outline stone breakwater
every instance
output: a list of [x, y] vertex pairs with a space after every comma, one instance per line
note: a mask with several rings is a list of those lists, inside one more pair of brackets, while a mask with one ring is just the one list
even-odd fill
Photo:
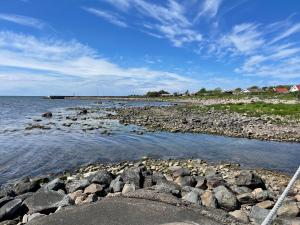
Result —
[[[25, 224], [36, 219], [63, 210], [85, 204], [91, 204], [96, 201], [117, 197], [140, 198], [163, 202], [183, 207], [189, 207], [202, 208], [201, 214], [217, 219], [222, 224], [260, 224], [270, 210], [289, 181], [290, 177], [286, 175], [264, 170], [247, 170], [240, 168], [238, 164], [224, 163], [211, 165], [202, 160], [154, 160], [145, 158], [136, 162], [125, 162], [109, 165], [96, 164], [80, 168], [72, 174], [66, 173], [51, 178], [47, 176], [33, 179], [24, 178], [9, 187], [0, 189], [0, 225]], [[300, 182], [298, 181], [279, 210], [274, 224], [300, 224]]]
[[264, 140], [296, 142], [300, 142], [300, 125], [299, 121], [295, 121], [279, 116], [261, 116], [257, 117], [233, 112], [212, 110], [206, 111], [196, 110], [191, 107], [177, 106], [171, 106], [169, 107], [148, 107], [132, 108], [116, 109], [117, 114], [108, 116], [108, 118], [117, 119], [123, 124], [134, 124], [146, 127], [151, 131], [189, 132], [198, 133], [204, 133], [222, 135], [234, 137], [249, 138]]

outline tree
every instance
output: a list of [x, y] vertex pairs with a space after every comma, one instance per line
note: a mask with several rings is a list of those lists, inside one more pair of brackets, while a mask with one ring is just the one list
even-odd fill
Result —
[[189, 96], [190, 94], [188, 89], [185, 93], [186, 96]]
[[222, 92], [222, 89], [218, 87], [219, 88], [215, 88], [214, 91], [215, 93], [219, 93]]
[[157, 93], [157, 91], [147, 92], [146, 95], [148, 97], [159, 97], [163, 95], [164, 94], [169, 94], [169, 92], [162, 90], [158, 91]]
[[237, 88], [236, 87], [235, 92], [241, 92], [243, 90], [241, 88]]

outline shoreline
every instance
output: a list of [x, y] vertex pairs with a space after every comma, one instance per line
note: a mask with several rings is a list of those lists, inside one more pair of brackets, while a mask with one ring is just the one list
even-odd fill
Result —
[[[137, 198], [148, 199], [144, 196], [156, 196], [154, 201], [160, 201], [167, 196], [180, 204], [195, 206], [202, 206], [207, 210], [213, 213], [222, 212], [234, 224], [252, 224], [260, 222], [259, 214], [268, 212], [272, 207], [291, 177], [281, 173], [263, 169], [245, 169], [234, 163], [216, 163], [210, 164], [203, 160], [197, 159], [182, 159], [156, 160], [145, 157], [136, 161], [127, 161], [111, 164], [94, 164], [81, 167], [71, 173], [65, 173], [53, 176], [44, 176], [30, 179], [22, 178], [12, 186], [5, 189], [0, 189], [0, 210], [9, 203], [18, 202], [20, 208], [24, 211], [16, 211], [11, 214], [0, 215], [0, 220], [10, 220], [21, 221], [23, 225], [35, 218], [40, 218], [61, 211], [65, 207], [91, 204], [104, 198], [108, 200], [115, 197]], [[296, 208], [300, 203], [300, 181], [298, 181], [280, 210], [278, 221], [285, 220], [294, 221], [299, 219], [300, 208]], [[299, 210], [291, 215], [286, 209]], [[55, 197], [54, 203], [49, 200]]]
[[125, 125], [133, 124], [145, 127], [150, 131], [161, 131], [189, 133], [200, 133], [227, 136], [232, 137], [253, 139], [284, 142], [300, 143], [300, 126], [298, 121], [278, 116], [263, 115], [261, 116], [251, 116], [244, 114], [233, 112], [216, 110], [212, 109], [207, 111], [192, 108], [196, 105], [186, 105], [164, 106], [162, 107], [158, 106], [131, 108], [115, 109], [117, 113], [113, 115], [112, 114], [107, 117], [109, 119], [117, 119], [121, 123]]

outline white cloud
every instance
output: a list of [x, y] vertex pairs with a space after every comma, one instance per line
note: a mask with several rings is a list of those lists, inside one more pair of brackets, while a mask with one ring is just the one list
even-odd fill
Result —
[[201, 18], [199, 17], [205, 16], [209, 18], [212, 18], [216, 16], [223, 0], [204, 0], [202, 5], [201, 6], [200, 12], [199, 12], [194, 20], [195, 22], [199, 20]]
[[99, 17], [101, 17], [108, 21], [109, 22], [113, 24], [124, 28], [128, 27], [128, 26], [125, 21], [122, 20], [116, 13], [104, 11], [99, 9], [92, 8], [88, 8], [84, 7], [83, 9], [88, 12], [93, 14]]
[[[146, 68], [123, 68], [98, 55], [96, 51], [75, 41], [66, 42], [59, 40], [49, 40], [47, 39], [41, 40], [29, 35], [19, 34], [8, 32], [0, 32], [0, 69], [2, 75], [1, 80], [5, 79], [8, 81], [12, 79], [23, 79], [30, 75], [30, 79], [38, 76], [38, 81], [45, 79], [44, 81], [55, 86], [55, 81], [60, 82], [64, 80], [69, 84], [92, 86], [96, 84], [105, 88], [110, 87], [112, 93], [118, 89], [122, 92], [129, 93], [136, 92], [140, 93], [147, 90], [151, 90], [166, 89], [171, 91], [183, 89], [197, 85], [197, 81], [190, 79], [178, 74], [165, 71], [153, 70]], [[12, 68], [8, 71], [17, 70], [17, 73], [5, 71], [5, 68]], [[7, 85], [7, 82], [0, 82], [0, 87]], [[52, 83], [50, 78], [54, 76], [57, 78]], [[18, 85], [22, 86], [21, 81]]]
[[39, 20], [34, 18], [20, 15], [14, 14], [8, 14], [0, 13], [0, 20], [3, 20], [14, 23], [21, 25], [27, 26], [39, 29], [43, 29], [46, 25], [46, 24]]
[[294, 24], [294, 25], [283, 32], [278, 36], [274, 38], [271, 42], [272, 43], [274, 43], [285, 38], [290, 36], [291, 35], [295, 33], [300, 32], [300, 23], [296, 23], [298, 24]]

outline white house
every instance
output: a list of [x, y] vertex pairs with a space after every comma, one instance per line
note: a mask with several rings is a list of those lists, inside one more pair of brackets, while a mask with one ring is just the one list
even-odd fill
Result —
[[292, 92], [296, 92], [300, 91], [300, 85], [295, 85], [291, 87], [289, 91]]
[[245, 93], [249, 93], [251, 92], [247, 89], [244, 89], [240, 92]]

